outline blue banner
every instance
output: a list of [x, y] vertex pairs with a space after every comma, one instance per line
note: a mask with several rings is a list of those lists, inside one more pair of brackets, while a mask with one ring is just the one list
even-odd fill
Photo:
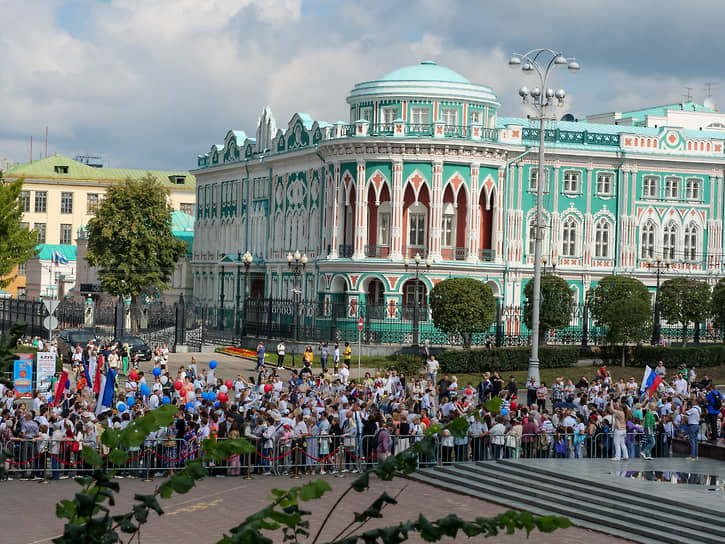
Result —
[[14, 390], [17, 397], [32, 397], [33, 358], [33, 354], [16, 354], [17, 359], [14, 362]]

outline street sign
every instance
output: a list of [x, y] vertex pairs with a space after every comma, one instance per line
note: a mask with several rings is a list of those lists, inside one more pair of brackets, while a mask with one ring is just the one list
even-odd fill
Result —
[[362, 331], [363, 329], [363, 321], [362, 316], [360, 319], [359, 317], [358, 327], [359, 331]]
[[43, 301], [44, 305], [47, 309], [50, 315], [54, 315], [53, 314], [57, 308], [60, 302], [59, 300], [51, 299], [44, 299]]
[[51, 331], [57, 328], [58, 324], [58, 320], [55, 316], [49, 315], [51, 316], [46, 317], [43, 322], [44, 327], [50, 331]]

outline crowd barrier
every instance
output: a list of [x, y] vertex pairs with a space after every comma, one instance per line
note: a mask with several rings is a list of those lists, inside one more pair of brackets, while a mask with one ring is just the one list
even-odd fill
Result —
[[[147, 442], [143, 447], [126, 450], [127, 460], [118, 467], [108, 459], [108, 450], [102, 445], [65, 440], [59, 441], [13, 439], [0, 445], [8, 457], [5, 461], [5, 468], [10, 478], [50, 480], [71, 477], [95, 470], [81, 459], [82, 446], [92, 446], [105, 460], [104, 469], [116, 471], [117, 477], [134, 477], [148, 479], [164, 476], [184, 466], [187, 460], [201, 458], [203, 454], [201, 443], [195, 439], [161, 439]], [[312, 472], [337, 474], [366, 470], [378, 461], [373, 446], [374, 435], [365, 435], [357, 438], [340, 436], [309, 436], [282, 443], [275, 441], [272, 448], [265, 447], [265, 440], [246, 437], [258, 446], [256, 452], [232, 456], [222, 462], [208, 463], [207, 467], [213, 476], [243, 476], [249, 478], [254, 474], [295, 475]], [[547, 433], [520, 436], [506, 433], [497, 435], [459, 439], [449, 436], [436, 436], [436, 446], [432, 455], [418, 457], [419, 466], [430, 467], [446, 464], [487, 461], [508, 458], [610, 458], [614, 456], [614, 433], [581, 434]], [[669, 457], [671, 439], [661, 434], [647, 437], [640, 433], [627, 433], [625, 440], [629, 457], [638, 457], [646, 441], [653, 440], [653, 456]], [[422, 437], [393, 435], [391, 442], [393, 455], [405, 450]]]

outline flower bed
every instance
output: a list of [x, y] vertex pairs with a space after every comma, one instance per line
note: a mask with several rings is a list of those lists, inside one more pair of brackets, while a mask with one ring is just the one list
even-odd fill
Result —
[[[230, 346], [228, 347], [216, 348], [215, 352], [223, 353], [231, 355], [252, 358], [256, 358], [256, 351], [237, 347]], [[271, 354], [265, 353], [265, 359]]]

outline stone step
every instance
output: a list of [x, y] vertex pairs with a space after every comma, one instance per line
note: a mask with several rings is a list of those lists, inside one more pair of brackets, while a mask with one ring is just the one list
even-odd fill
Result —
[[[517, 483], [523, 482], [527, 485], [543, 490], [557, 491], [566, 490], [568, 495], [577, 496], [595, 493], [598, 498], [613, 501], [624, 501], [628, 508], [650, 509], [652, 505], [652, 499], [651, 495], [631, 491], [615, 485], [600, 481], [583, 483], [565, 473], [553, 473], [537, 468], [531, 468], [522, 463], [512, 464], [498, 462], [494, 464], [488, 463], [479, 463], [469, 468], [473, 471], [480, 472], [505, 480], [513, 479]], [[685, 505], [677, 504], [659, 503], [653, 515], [658, 519], [669, 521], [676, 517], [681, 525], [695, 529], [706, 528], [708, 532], [719, 535], [725, 538], [725, 528], [713, 520], [719, 519], [722, 514], [715, 511], [705, 512], [700, 508], [689, 508]]]
[[576, 525], [645, 544], [656, 543], [679, 544], [683, 542], [690, 544], [719, 544], [721, 539], [698, 531], [688, 530], [682, 535], [669, 530], [662, 530], [662, 523], [653, 521], [645, 516], [626, 513], [606, 506], [568, 499], [564, 497], [552, 497], [547, 493], [541, 493], [524, 486], [505, 486], [475, 478], [464, 468], [450, 467], [444, 472], [437, 468], [424, 470], [410, 476], [421, 481], [494, 502], [513, 508], [528, 510], [540, 515], [552, 514], [566, 516]]

